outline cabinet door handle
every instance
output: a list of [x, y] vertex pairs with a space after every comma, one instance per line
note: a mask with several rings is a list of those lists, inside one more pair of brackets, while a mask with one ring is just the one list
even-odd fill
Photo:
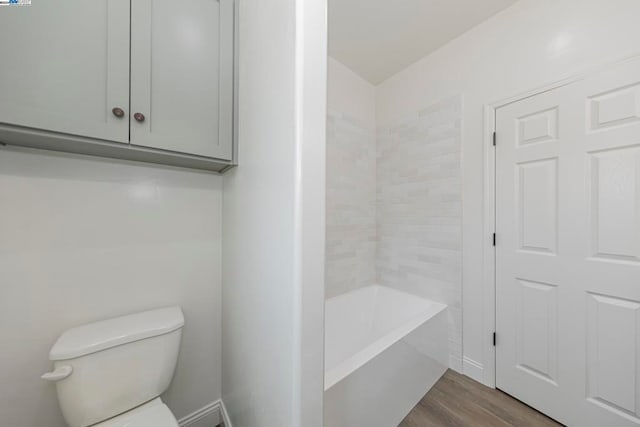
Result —
[[119, 118], [123, 118], [125, 114], [125, 112], [122, 108], [118, 107], [116, 107], [112, 109], [112, 113], [113, 113], [115, 117]]
[[145, 121], [145, 117], [144, 114], [138, 112], [134, 114], [134, 119], [139, 122], [141, 123]]

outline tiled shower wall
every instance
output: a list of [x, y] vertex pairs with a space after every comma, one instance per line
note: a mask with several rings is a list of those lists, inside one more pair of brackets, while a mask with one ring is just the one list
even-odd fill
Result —
[[328, 298], [365, 286], [377, 283], [449, 304], [450, 367], [461, 371], [462, 314], [461, 306], [461, 97], [455, 97], [423, 109], [408, 117], [375, 130], [372, 123], [368, 124], [342, 111], [329, 110], [327, 136], [327, 177], [326, 294]]
[[376, 142], [375, 129], [359, 120], [337, 111], [329, 111], [327, 123], [327, 185], [326, 252], [325, 291], [327, 298], [376, 282], [375, 254], [376, 250]]
[[428, 107], [392, 124], [377, 129], [377, 276], [379, 284], [392, 287], [447, 304], [449, 308], [449, 333], [450, 367], [462, 371], [461, 252], [461, 97], [455, 97]]

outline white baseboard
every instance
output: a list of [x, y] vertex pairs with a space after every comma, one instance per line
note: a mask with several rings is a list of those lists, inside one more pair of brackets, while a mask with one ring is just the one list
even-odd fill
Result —
[[221, 417], [224, 424], [224, 427], [233, 427], [228, 414], [224, 401], [220, 400], [220, 407]]
[[450, 355], [449, 358], [449, 368], [459, 373], [463, 373], [463, 364], [461, 359]]
[[484, 383], [484, 369], [482, 364], [476, 361], [465, 356], [463, 359], [463, 374], [469, 377], [480, 383]]
[[182, 418], [178, 422], [180, 427], [215, 427], [219, 425], [222, 418], [221, 415], [222, 401], [218, 400], [207, 405]]

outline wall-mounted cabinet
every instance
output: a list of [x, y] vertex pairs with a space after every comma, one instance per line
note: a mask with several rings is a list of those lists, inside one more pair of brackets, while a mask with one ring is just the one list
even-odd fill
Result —
[[234, 0], [89, 0], [43, 1], [39, 0], [28, 6], [0, 8], [0, 139], [2, 143], [221, 171], [234, 164], [233, 130], [234, 20]]

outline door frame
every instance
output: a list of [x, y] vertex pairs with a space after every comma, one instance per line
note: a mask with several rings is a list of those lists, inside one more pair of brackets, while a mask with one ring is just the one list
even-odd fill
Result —
[[583, 80], [611, 67], [621, 65], [630, 62], [640, 60], [640, 52], [633, 55], [597, 66], [561, 79], [484, 105], [483, 148], [483, 166], [484, 170], [483, 195], [483, 272], [482, 276], [483, 314], [483, 326], [482, 330], [484, 335], [482, 382], [489, 387], [496, 388], [496, 348], [493, 343], [493, 335], [496, 331], [496, 312], [497, 308], [496, 299], [496, 246], [494, 246], [494, 232], [497, 236], [496, 245], [500, 243], [500, 236], [496, 227], [496, 148], [493, 144], [496, 130], [496, 115], [498, 109], [519, 101], [551, 91]]

